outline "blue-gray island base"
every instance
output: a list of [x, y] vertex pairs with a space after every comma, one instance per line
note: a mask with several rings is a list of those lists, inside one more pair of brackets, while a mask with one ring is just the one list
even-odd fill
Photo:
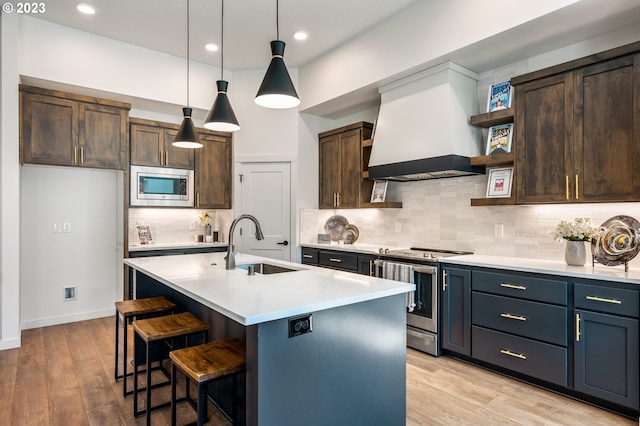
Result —
[[[404, 425], [406, 420], [406, 292], [412, 288], [391, 281], [314, 268], [286, 273], [246, 278], [246, 271], [238, 270], [228, 271], [230, 284], [238, 286], [237, 291], [242, 292], [244, 279], [259, 280], [260, 291], [278, 291], [294, 282], [306, 293], [313, 293], [313, 288], [304, 288], [310, 282], [324, 282], [329, 293], [333, 285], [352, 286], [348, 292], [371, 291], [371, 286], [378, 286], [386, 292], [379, 297], [368, 296], [363, 300], [352, 303], [333, 303], [337, 306], [286, 316], [288, 310], [282, 310], [272, 319], [246, 325], [222, 313], [232, 308], [204, 300], [186, 281], [195, 277], [186, 262], [181, 274], [176, 269], [174, 278], [160, 275], [160, 271], [167, 272], [167, 266], [150, 263], [145, 259], [131, 259], [124, 262], [136, 270], [136, 297], [166, 296], [179, 306], [211, 324], [209, 340], [231, 337], [245, 338], [247, 350], [247, 369], [238, 388], [240, 396], [239, 424], [252, 425]], [[223, 382], [212, 385], [209, 394], [224, 411], [231, 412], [230, 384]], [[289, 338], [289, 319], [312, 314], [312, 332]], [[199, 264], [225, 265], [221, 254], [174, 256], [193, 263], [195, 257], [200, 257]], [[199, 273], [197, 280], [208, 281], [211, 286], [221, 285], [220, 270]], [[258, 262], [263, 259], [242, 254], [238, 259], [238, 265]], [[394, 294], [387, 295], [389, 288], [398, 285]], [[283, 265], [301, 267], [301, 265], [278, 262]], [[250, 296], [245, 303], [256, 303]], [[307, 294], [309, 301], [318, 295]], [[326, 304], [326, 295], [321, 303]]]

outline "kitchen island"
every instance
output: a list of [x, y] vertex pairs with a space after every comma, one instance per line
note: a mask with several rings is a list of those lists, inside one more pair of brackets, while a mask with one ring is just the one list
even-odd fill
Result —
[[[406, 421], [406, 293], [415, 289], [415, 285], [240, 254], [236, 258], [238, 269], [225, 270], [224, 252], [164, 257], [125, 259], [125, 264], [136, 270], [134, 284], [136, 298], [163, 295], [174, 301], [181, 308], [211, 323], [210, 340], [228, 337], [245, 338], [247, 349], [247, 368], [244, 381], [239, 387], [241, 406], [239, 423], [251, 425], [326, 425], [330, 424], [369, 425], [404, 425]], [[210, 395], [225, 411], [230, 412], [231, 401], [228, 384], [211, 385]], [[267, 263], [291, 270], [287, 272], [248, 275], [247, 264]], [[305, 333], [308, 323], [311, 331]]]

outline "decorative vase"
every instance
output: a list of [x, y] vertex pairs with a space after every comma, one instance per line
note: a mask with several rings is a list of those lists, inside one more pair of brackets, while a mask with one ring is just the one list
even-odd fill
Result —
[[206, 224], [205, 227], [205, 235], [207, 236], [211, 236], [212, 234], [211, 230], [211, 226], [210, 224]]
[[586, 250], [584, 241], [575, 241], [567, 240], [565, 250], [565, 260], [567, 265], [574, 266], [583, 266], [586, 262]]

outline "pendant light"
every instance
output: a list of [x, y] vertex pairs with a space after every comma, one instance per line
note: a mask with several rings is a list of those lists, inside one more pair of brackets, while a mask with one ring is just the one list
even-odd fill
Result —
[[224, 80], [223, 76], [224, 66], [224, 0], [222, 0], [221, 23], [221, 79], [216, 82], [218, 91], [217, 96], [204, 122], [204, 127], [208, 129], [229, 132], [238, 131], [240, 127], [229, 100], [227, 94], [228, 82]]
[[284, 62], [283, 58], [285, 47], [285, 42], [279, 40], [279, 1], [276, 0], [277, 9], [276, 14], [277, 39], [271, 42], [272, 59], [266, 73], [255, 99], [255, 103], [264, 107], [280, 109], [291, 108], [299, 105], [300, 101], [292, 82]]
[[199, 139], [199, 137], [191, 118], [192, 110], [189, 106], [189, 37], [190, 27], [189, 23], [190, 11], [189, 6], [190, 0], [187, 0], [187, 86], [187, 106], [182, 109], [184, 118], [172, 144], [174, 146], [182, 148], [200, 148], [203, 146]]

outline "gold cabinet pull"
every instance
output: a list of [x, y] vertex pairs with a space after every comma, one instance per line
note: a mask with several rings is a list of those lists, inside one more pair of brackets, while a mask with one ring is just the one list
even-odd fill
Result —
[[595, 296], [586, 296], [586, 300], [601, 302], [613, 304], [622, 304], [622, 301], [620, 300], [615, 299], [603, 298]]
[[374, 262], [375, 261], [371, 260], [369, 262], [370, 269], [369, 267], [369, 276], [374, 276]]
[[579, 177], [576, 173], [575, 178], [575, 189], [576, 197], [575, 195], [576, 200], [579, 199]]
[[337, 193], [333, 193], [333, 206], [336, 207], [337, 207]]
[[328, 259], [332, 262], [341, 263], [344, 261], [341, 259], [333, 258]]
[[514, 289], [519, 290], [527, 290], [527, 287], [525, 286], [512, 284], [506, 283], [501, 283], [500, 286], [504, 288]]
[[340, 207], [341, 201], [341, 194], [339, 193], [337, 193], [337, 207]]
[[519, 359], [526, 360], [527, 358], [524, 354], [516, 353], [509, 350], [501, 349], [500, 352], [502, 354], [517, 358]]
[[442, 290], [445, 291], [446, 291], [447, 284], [446, 281], [447, 277], [447, 273], [444, 269], [442, 272]]
[[168, 166], [169, 164], [169, 152], [167, 149], [165, 152], [165, 165]]
[[74, 146], [74, 151], [73, 164], [78, 164], [77, 159], [77, 146]]
[[578, 314], [576, 314], [576, 326], [575, 324], [576, 332], [576, 342], [579, 342], [580, 340], [580, 315]]
[[200, 195], [198, 191], [196, 194], [196, 206], [199, 207], [200, 205]]
[[499, 315], [503, 318], [511, 319], [521, 321], [527, 321], [527, 318], [523, 316], [510, 314], [508, 313], [502, 313]]
[[568, 201], [570, 197], [569, 190], [569, 176], [567, 175], [565, 175], [565, 190], [566, 198]]
[[160, 163], [161, 166], [164, 165], [164, 152], [161, 148], [159, 151]]
[[314, 257], [312, 255], [304, 254], [303, 256], [304, 258], [308, 258], [310, 259]]
[[84, 146], [81, 146], [80, 149], [80, 164], [84, 164]]

